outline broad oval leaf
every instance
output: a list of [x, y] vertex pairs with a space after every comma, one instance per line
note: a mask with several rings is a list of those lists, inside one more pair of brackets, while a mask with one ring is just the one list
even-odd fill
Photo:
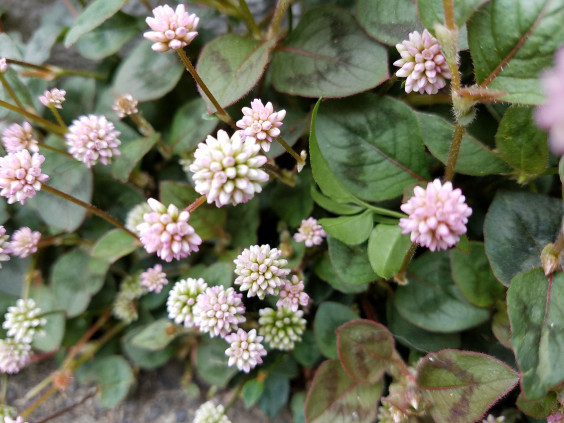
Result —
[[175, 338], [167, 333], [167, 328], [174, 325], [172, 321], [166, 318], [162, 318], [143, 327], [136, 335], [132, 337], [131, 342], [134, 345], [141, 348], [152, 351], [157, 351], [163, 349]]
[[333, 288], [341, 292], [353, 294], [363, 292], [368, 288], [368, 283], [360, 284], [351, 284], [347, 283], [340, 278], [334, 270], [328, 253], [326, 250], [321, 257], [316, 260], [314, 269], [317, 276], [321, 279], [329, 284]]
[[[270, 49], [274, 47], [276, 40], [259, 41], [234, 34], [226, 34], [208, 43], [201, 53], [196, 68], [202, 79], [222, 107], [227, 107], [243, 97], [252, 89], [261, 77], [268, 62]], [[215, 108], [204, 93], [198, 88], [203, 98], [207, 102], [209, 113], [215, 113]]]
[[197, 369], [198, 373], [207, 383], [221, 387], [225, 387], [229, 381], [237, 372], [237, 367], [227, 367], [228, 357], [224, 354], [229, 345], [222, 339], [214, 338], [208, 341], [199, 343], [197, 347]]
[[134, 251], [139, 245], [137, 239], [131, 236], [131, 235], [120, 229], [113, 229], [100, 238], [93, 248], [91, 253], [92, 257], [98, 258], [108, 262], [108, 263], [112, 263], [116, 261], [120, 258]]
[[338, 277], [345, 283], [352, 285], [361, 285], [376, 280], [379, 276], [373, 271], [368, 258], [366, 250], [367, 246], [363, 244], [355, 246], [349, 246], [330, 236], [328, 238], [329, 254], [331, 261], [332, 267]]
[[122, 181], [127, 182], [131, 173], [141, 160], [146, 153], [160, 140], [160, 133], [155, 133], [149, 136], [123, 142], [120, 151], [121, 154], [114, 159], [110, 165], [110, 169], [113, 177]]
[[189, 152], [193, 150], [197, 147], [198, 143], [204, 141], [209, 134], [214, 130], [218, 122], [217, 118], [208, 118], [206, 106], [204, 102], [199, 98], [195, 98], [189, 101], [179, 108], [175, 112], [170, 132], [165, 141], [172, 149], [175, 154], [180, 154]]
[[547, 197], [542, 195], [520, 192], [500, 192], [496, 196], [489, 209], [486, 218], [484, 228], [486, 253], [495, 276], [504, 285], [509, 286], [511, 280], [517, 273], [541, 266], [540, 255], [543, 248], [549, 243], [553, 242], [560, 229], [564, 212], [564, 207], [561, 200]]
[[519, 382], [519, 375], [506, 364], [491, 356], [468, 351], [448, 350], [428, 354], [420, 363], [417, 370], [417, 384], [423, 391], [425, 396], [433, 405], [430, 409], [431, 416], [438, 422], [461, 423], [468, 423], [477, 421], [491, 406], [512, 389]]
[[381, 201], [402, 195], [404, 186], [429, 179], [425, 153], [418, 122], [414, 112], [406, 105], [390, 98], [364, 95], [350, 99], [329, 101], [323, 104], [317, 117], [316, 128], [316, 136], [321, 154], [334, 174], [351, 193], [367, 201]]
[[518, 409], [527, 415], [538, 419], [547, 418], [555, 410], [559, 409], [560, 405], [558, 401], [556, 392], [551, 391], [543, 398], [538, 400], [530, 401], [525, 398], [521, 392], [517, 400], [516, 405]]
[[308, 10], [301, 18], [299, 24], [291, 33], [286, 41], [273, 56], [272, 65], [274, 87], [278, 90], [289, 94], [310, 97], [340, 97], [349, 96], [373, 88], [388, 78], [387, 57], [386, 49], [368, 36], [347, 11], [332, 6], [325, 6]]
[[373, 384], [379, 381], [383, 377], [384, 373], [391, 363], [391, 359], [394, 352], [394, 340], [391, 334], [386, 327], [382, 325], [369, 320], [356, 320], [344, 324], [337, 329], [337, 347], [341, 364], [349, 376], [354, 380], [360, 383], [367, 384]]
[[489, 316], [489, 312], [473, 305], [466, 300], [452, 279], [448, 251], [432, 252], [426, 252], [411, 263], [407, 273], [408, 285], [400, 286], [396, 292], [395, 305], [402, 316], [412, 323], [429, 331], [446, 333], [460, 331], [477, 325], [487, 320]]
[[507, 298], [509, 316], [512, 332], [512, 344], [522, 376], [521, 384], [523, 393], [528, 400], [535, 400], [543, 398], [547, 393], [550, 387], [558, 385], [564, 380], [564, 274], [560, 272], [554, 274], [550, 282], [540, 267], [518, 274], [512, 279]]
[[314, 333], [317, 345], [324, 356], [328, 358], [336, 358], [338, 354], [336, 342], [336, 329], [343, 324], [352, 320], [358, 319], [358, 315], [348, 307], [342, 304], [333, 302], [323, 302], [319, 307], [316, 314], [314, 322]]
[[34, 336], [33, 341], [33, 347], [41, 351], [48, 352], [56, 350], [61, 345], [65, 331], [65, 316], [63, 311], [59, 309], [55, 295], [52, 288], [44, 285], [40, 285], [32, 287], [31, 296], [36, 302], [42, 313], [45, 313], [45, 318], [47, 322], [44, 328], [45, 335]]
[[352, 216], [343, 216], [332, 218], [323, 218], [319, 220], [319, 223], [323, 228], [327, 234], [348, 245], [357, 245], [366, 241], [370, 235], [373, 227], [373, 214], [369, 209], [360, 214]]
[[366, 385], [359, 384], [349, 377], [337, 359], [326, 361], [320, 365], [316, 373], [306, 399], [305, 411], [306, 423], [325, 423], [329, 422], [350, 423], [371, 423], [375, 420], [377, 413], [377, 406], [382, 390], [382, 383]]
[[368, 255], [369, 261], [374, 271], [382, 278], [389, 279], [398, 273], [406, 255], [411, 245], [411, 241], [409, 235], [402, 234], [402, 229], [397, 225], [380, 224], [375, 226], [370, 235], [368, 243]]
[[564, 8], [561, 0], [491, 0], [474, 15], [468, 24], [468, 40], [474, 64], [476, 80], [480, 86], [507, 92], [504, 101], [528, 104], [539, 104], [544, 101], [538, 78], [539, 71], [552, 65], [554, 51], [564, 42]]

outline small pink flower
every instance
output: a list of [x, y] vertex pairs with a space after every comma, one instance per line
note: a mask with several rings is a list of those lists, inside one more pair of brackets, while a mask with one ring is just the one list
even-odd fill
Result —
[[164, 52], [170, 49], [176, 50], [187, 46], [197, 35], [196, 29], [200, 19], [194, 14], [189, 15], [186, 11], [184, 4], [179, 4], [175, 11], [168, 5], [156, 7], [153, 11], [154, 17], [147, 17], [146, 22], [152, 30], [144, 33], [143, 36], [147, 39], [153, 42], [152, 49], [158, 52]]
[[5, 339], [0, 339], [0, 372], [3, 373], [13, 374], [17, 373], [28, 364], [31, 356], [31, 348], [30, 343], [19, 341], [12, 338]]
[[282, 110], [275, 112], [271, 102], [268, 102], [265, 107], [260, 99], [256, 99], [251, 102], [251, 108], [247, 107], [243, 107], [242, 112], [245, 116], [235, 124], [241, 129], [244, 136], [256, 138], [265, 152], [269, 151], [272, 140], [280, 135], [279, 127], [283, 125], [282, 121], [286, 115], [286, 111]]
[[179, 212], [178, 208], [171, 203], [167, 208], [161, 203], [156, 200], [151, 198], [147, 202], [152, 211], [145, 214], [143, 223], [137, 226], [137, 229], [140, 233], [140, 239], [147, 252], [151, 253], [156, 252], [159, 257], [164, 261], [171, 262], [173, 258], [179, 260], [188, 256], [192, 253], [199, 250], [199, 246], [202, 242], [200, 236], [196, 234], [194, 228], [188, 224], [190, 214], [186, 211]]
[[34, 139], [31, 125], [27, 122], [23, 122], [23, 125], [16, 124], [12, 124], [3, 131], [2, 136], [2, 142], [5, 148], [8, 153], [15, 153], [24, 149], [28, 149], [32, 152], [39, 152], [38, 141]]
[[65, 134], [66, 142], [69, 147], [69, 153], [78, 160], [84, 162], [89, 169], [99, 161], [105, 165], [111, 163], [112, 156], [121, 154], [118, 148], [122, 142], [117, 138], [121, 133], [115, 129], [114, 125], [103, 116], [89, 115], [87, 116], [82, 116], [72, 122], [68, 132]]
[[46, 90], [43, 95], [39, 97], [39, 99], [43, 105], [47, 107], [52, 106], [58, 109], [62, 109], [62, 104], [65, 100], [66, 90], [60, 90], [56, 88], [50, 90]]
[[7, 71], [8, 67], [6, 59], [4, 57], [0, 57], [0, 73], [4, 73]]
[[309, 303], [310, 298], [308, 294], [304, 292], [305, 287], [303, 281], [300, 280], [297, 275], [293, 275], [291, 281], [286, 281], [284, 286], [280, 292], [280, 298], [276, 304], [277, 309], [285, 307], [295, 312], [298, 310], [299, 306], [306, 307]]
[[41, 184], [50, 179], [47, 175], [41, 173], [41, 165], [46, 158], [42, 155], [35, 152], [32, 157], [27, 149], [14, 153], [10, 153], [6, 156], [0, 158], [0, 195], [8, 198], [8, 203], [12, 204], [17, 201], [24, 205], [28, 198], [32, 198], [41, 188]]
[[225, 340], [231, 344], [225, 353], [229, 357], [228, 364], [229, 367], [236, 365], [238, 369], [247, 373], [252, 369], [263, 362], [261, 357], [266, 355], [267, 353], [261, 342], [263, 338], [262, 336], [258, 336], [255, 329], [246, 332], [242, 329], [238, 329], [237, 333], [233, 333], [225, 337]]
[[564, 421], [564, 417], [561, 412], [557, 412], [547, 417], [547, 423], [563, 423]]
[[320, 245], [323, 241], [323, 240], [327, 235], [323, 229], [321, 225], [319, 225], [316, 219], [312, 217], [307, 218], [309, 219], [302, 220], [300, 227], [299, 226], [298, 231], [294, 236], [294, 240], [297, 242], [305, 242], [306, 247], [311, 247], [314, 245]]
[[446, 249], [456, 244], [462, 234], [466, 233], [466, 225], [468, 218], [472, 213], [472, 209], [467, 205], [460, 189], [453, 189], [452, 182], [446, 182], [443, 186], [438, 178], [428, 184], [426, 190], [418, 186], [414, 188], [414, 196], [400, 207], [410, 217], [400, 219], [399, 226], [403, 229], [402, 234], [411, 233], [411, 241], [428, 248], [432, 251]]
[[244, 316], [245, 308], [242, 302], [242, 294], [236, 293], [232, 287], [226, 289], [222, 286], [213, 286], [205, 289], [197, 298], [193, 311], [195, 325], [198, 326], [201, 332], [208, 333], [212, 337], [219, 336], [224, 337], [238, 328], [239, 323], [245, 322], [246, 318]]
[[123, 118], [129, 115], [133, 115], [138, 113], [137, 104], [138, 106], [138, 101], [134, 99], [132, 95], [128, 94], [117, 97], [113, 104], [112, 109], [117, 113], [120, 118]]
[[166, 273], [162, 272], [162, 267], [160, 264], [156, 264], [153, 268], [148, 269], [140, 275], [141, 281], [141, 285], [146, 286], [148, 292], [160, 293], [163, 286], [168, 284], [168, 281], [166, 277]]
[[17, 418], [15, 420], [13, 419], [9, 416], [5, 416], [4, 418], [4, 422], [2, 423], [26, 423], [22, 416], [17, 416]]
[[541, 83], [546, 99], [545, 103], [537, 108], [535, 112], [535, 120], [538, 126], [549, 132], [549, 145], [552, 152], [559, 156], [564, 155], [564, 48], [560, 48], [554, 56], [555, 66], [551, 69], [543, 73], [541, 77]]
[[402, 58], [393, 63], [394, 66], [402, 67], [395, 74], [400, 77], [406, 77], [405, 92], [409, 93], [413, 91], [417, 91], [421, 94], [436, 94], [438, 90], [446, 86], [446, 80], [451, 78], [450, 71], [445, 58], [441, 52], [441, 46], [436, 38], [435, 38], [425, 29], [421, 35], [416, 31], [409, 34], [409, 40], [405, 40], [401, 44], [397, 44], [396, 47]]
[[31, 254], [36, 253], [38, 243], [41, 238], [41, 233], [37, 231], [33, 231], [28, 227], [22, 227], [16, 231], [12, 234], [11, 241], [9, 245], [11, 253], [17, 257], [24, 258]]

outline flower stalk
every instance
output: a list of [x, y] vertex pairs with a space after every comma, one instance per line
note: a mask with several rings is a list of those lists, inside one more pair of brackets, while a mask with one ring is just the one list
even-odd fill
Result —
[[52, 133], [59, 135], [63, 135], [67, 132], [66, 128], [61, 128], [60, 126], [53, 123], [48, 120], [41, 117], [35, 114], [29, 112], [23, 108], [15, 106], [0, 99], [0, 106], [17, 113], [35, 122], [40, 126]]
[[6, 79], [4, 75], [5, 74], [0, 73], [0, 81], [2, 85], [7, 92], [14, 101], [19, 108], [24, 109], [23, 105], [19, 100], [12, 88]]

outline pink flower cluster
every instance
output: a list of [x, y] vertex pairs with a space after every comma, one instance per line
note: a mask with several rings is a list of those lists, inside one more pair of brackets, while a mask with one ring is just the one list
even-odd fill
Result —
[[418, 186], [414, 188], [414, 196], [401, 206], [402, 211], [408, 214], [408, 218], [403, 218], [398, 222], [404, 234], [411, 233], [411, 241], [428, 248], [432, 251], [446, 249], [456, 244], [462, 234], [466, 233], [466, 225], [468, 218], [472, 213], [472, 209], [465, 204], [465, 198], [460, 189], [453, 189], [451, 181], [441, 185], [440, 179], [436, 179], [428, 184], [426, 189]]
[[248, 374], [252, 368], [263, 362], [261, 357], [266, 355], [267, 353], [265, 349], [261, 343], [264, 337], [257, 335], [256, 330], [252, 328], [248, 333], [242, 329], [238, 329], [238, 331], [225, 337], [226, 341], [230, 343], [230, 347], [226, 350], [226, 354], [229, 358], [228, 362], [228, 366], [236, 365], [238, 369]]
[[164, 285], [168, 285], [168, 281], [165, 274], [162, 270], [162, 265], [157, 264], [152, 268], [148, 269], [140, 275], [141, 285], [147, 287], [147, 291], [150, 292], [160, 293]]
[[316, 219], [312, 217], [308, 217], [310, 218], [302, 220], [300, 227], [299, 226], [298, 231], [294, 236], [294, 240], [297, 242], [305, 242], [306, 247], [311, 247], [315, 245], [320, 245], [327, 236], [321, 225], [319, 225]]
[[310, 296], [304, 292], [305, 287], [303, 282], [297, 275], [293, 275], [291, 281], [286, 281], [283, 288], [280, 291], [280, 298], [276, 304], [276, 307], [280, 308], [285, 307], [295, 312], [297, 311], [300, 306], [305, 307], [309, 304]]
[[242, 294], [236, 293], [232, 287], [226, 289], [222, 286], [213, 286], [207, 288], [198, 296], [193, 310], [194, 316], [194, 324], [199, 327], [201, 332], [208, 333], [212, 337], [219, 336], [225, 338], [229, 334], [238, 328], [239, 324], [247, 320], [244, 316], [245, 308], [242, 302]]
[[10, 260], [10, 255], [22, 258], [24, 258], [36, 252], [41, 235], [39, 231], [33, 231], [28, 227], [23, 227], [17, 230], [13, 233], [10, 241], [8, 241], [10, 237], [6, 233], [6, 229], [0, 225], [0, 269], [2, 269], [1, 262]]
[[170, 49], [176, 50], [187, 46], [197, 35], [196, 29], [200, 19], [194, 14], [189, 15], [186, 11], [185, 6], [181, 4], [174, 10], [168, 5], [156, 7], [153, 11], [154, 17], [147, 17], [146, 22], [152, 30], [144, 33], [143, 36], [147, 39], [153, 42], [152, 49], [158, 52], [164, 52]]
[[242, 107], [243, 118], [236, 122], [237, 127], [242, 129], [242, 134], [246, 137], [252, 137], [256, 138], [265, 152], [269, 151], [272, 140], [280, 135], [279, 127], [283, 125], [282, 121], [286, 114], [286, 110], [274, 111], [272, 103], [268, 102], [265, 107], [260, 99], [254, 99], [251, 103], [251, 108], [247, 107]]
[[50, 90], [46, 90], [43, 95], [38, 98], [44, 106], [48, 107], [52, 106], [58, 109], [62, 109], [62, 104], [65, 100], [66, 90], [60, 90], [56, 88]]
[[2, 136], [2, 141], [7, 153], [15, 153], [24, 149], [27, 149], [32, 152], [39, 152], [38, 141], [34, 137], [31, 125], [27, 122], [23, 122], [23, 125], [16, 124], [12, 124], [3, 131]]
[[49, 176], [41, 173], [41, 165], [45, 159], [43, 155], [36, 153], [30, 155], [29, 151], [24, 149], [15, 153], [10, 153], [5, 156], [0, 158], [0, 195], [7, 198], [9, 205], [19, 201], [23, 206], [28, 199], [33, 197], [40, 190], [43, 183], [49, 180]]

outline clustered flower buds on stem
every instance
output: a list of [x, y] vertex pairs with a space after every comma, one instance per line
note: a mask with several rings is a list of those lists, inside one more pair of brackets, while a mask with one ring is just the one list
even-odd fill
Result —
[[236, 365], [239, 370], [249, 373], [252, 368], [262, 363], [262, 356], [266, 356], [267, 352], [261, 343], [264, 337], [257, 335], [256, 330], [252, 328], [248, 333], [242, 329], [238, 329], [237, 333], [232, 333], [225, 337], [225, 340], [230, 343], [230, 347], [226, 350], [226, 354], [229, 358], [228, 362], [228, 366]]
[[320, 245], [327, 236], [321, 225], [319, 225], [316, 219], [312, 217], [308, 217], [310, 218], [302, 220], [300, 227], [299, 226], [298, 231], [294, 236], [294, 240], [297, 242], [305, 242], [306, 247], [312, 247], [315, 245]]
[[124, 94], [116, 98], [112, 107], [113, 110], [117, 113], [120, 118], [123, 118], [127, 116], [136, 114], [138, 113], [137, 104], [138, 106], [138, 101], [134, 99], [132, 95], [128, 94]]
[[39, 97], [40, 102], [47, 107], [53, 107], [58, 109], [62, 109], [62, 104], [65, 100], [66, 90], [60, 90], [55, 88], [51, 90], [46, 90], [43, 95]]
[[41, 173], [41, 166], [45, 159], [43, 155], [36, 153], [30, 155], [29, 151], [24, 149], [15, 153], [10, 153], [4, 157], [0, 157], [0, 195], [7, 198], [9, 205], [19, 201], [23, 206], [27, 200], [35, 196], [36, 192], [40, 190], [43, 183], [49, 180], [49, 176]]
[[204, 279], [187, 278], [179, 281], [176, 283], [170, 292], [167, 301], [167, 309], [169, 317], [172, 320], [177, 324], [182, 324], [187, 328], [191, 328], [195, 326], [194, 315], [193, 309], [196, 303], [198, 296], [207, 289], [207, 284]]
[[150, 292], [160, 293], [164, 285], [168, 285], [168, 281], [166, 277], [166, 273], [162, 271], [162, 265], [157, 264], [153, 267], [148, 269], [140, 275], [141, 285], [147, 287], [147, 291]]
[[7, 153], [15, 153], [20, 151], [26, 149], [32, 152], [39, 152], [38, 142], [34, 137], [31, 125], [27, 122], [23, 122], [22, 125], [14, 123], [5, 129], [2, 134], [2, 142]]
[[215, 405], [213, 401], [207, 401], [199, 407], [196, 411], [193, 423], [232, 423], [225, 414], [224, 407], [221, 405]]
[[236, 122], [237, 127], [241, 128], [243, 136], [256, 138], [265, 152], [270, 151], [270, 144], [274, 138], [280, 136], [280, 131], [279, 129], [282, 125], [282, 121], [286, 114], [286, 110], [281, 110], [275, 113], [271, 101], [264, 105], [260, 99], [254, 99], [251, 103], [251, 108], [247, 107], [243, 107], [242, 112], [244, 116], [242, 119]]
[[197, 35], [196, 29], [200, 19], [194, 14], [189, 15], [186, 11], [185, 6], [181, 4], [174, 10], [168, 5], [156, 7], [153, 11], [154, 17], [147, 17], [146, 22], [152, 30], [144, 33], [143, 36], [154, 43], [152, 49], [159, 52], [164, 52], [170, 49], [176, 50], [187, 46]]
[[273, 348], [285, 351], [293, 350], [296, 342], [300, 342], [307, 322], [303, 317], [303, 311], [299, 310], [294, 311], [290, 308], [282, 307], [275, 310], [268, 308], [259, 310], [260, 317], [259, 320], [260, 327], [259, 334], [263, 336], [265, 341]]

